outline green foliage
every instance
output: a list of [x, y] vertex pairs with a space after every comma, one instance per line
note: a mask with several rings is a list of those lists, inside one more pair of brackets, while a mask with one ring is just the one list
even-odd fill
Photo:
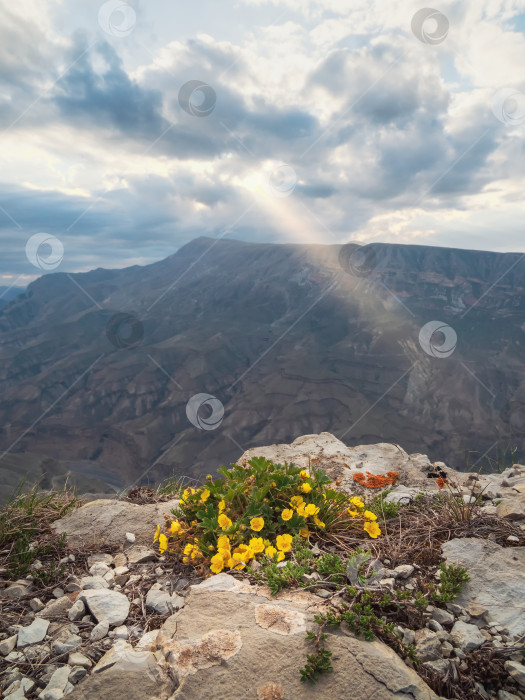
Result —
[[375, 495], [372, 500], [368, 505], [369, 510], [377, 515], [379, 520], [387, 520], [395, 517], [398, 515], [400, 504], [386, 502], [384, 498], [394, 489], [388, 489]]
[[320, 643], [326, 639], [327, 635], [320, 631], [317, 636], [311, 632], [307, 632], [306, 640], [315, 644], [315, 653], [307, 655], [307, 663], [303, 669], [300, 669], [301, 681], [313, 684], [317, 681], [320, 675], [333, 672], [333, 669], [331, 661], [332, 653]]
[[319, 574], [324, 578], [337, 583], [344, 583], [346, 579], [346, 567], [341, 557], [336, 554], [330, 553], [326, 553], [320, 557], [317, 562], [316, 568]]
[[292, 562], [288, 561], [284, 567], [278, 567], [276, 563], [272, 562], [262, 565], [260, 571], [256, 573], [256, 578], [266, 583], [269, 587], [272, 594], [275, 595], [286, 588], [303, 585], [302, 580], [305, 574], [308, 573], [308, 566], [301, 566]]
[[440, 566], [441, 571], [440, 576], [440, 582], [438, 590], [432, 592], [432, 598], [438, 602], [445, 603], [453, 601], [461, 591], [464, 583], [471, 580], [465, 568], [452, 565], [448, 566], [443, 562]]
[[[0, 511], [0, 547], [7, 553], [2, 563], [6, 570], [5, 576], [9, 579], [21, 578], [31, 574], [35, 580], [48, 585], [61, 576], [64, 567], [58, 567], [54, 559], [65, 546], [65, 535], [60, 537], [53, 536], [49, 527], [50, 523], [64, 516], [78, 505], [78, 501], [74, 493], [66, 488], [56, 492], [40, 492], [36, 486], [27, 492], [23, 492], [24, 482], [20, 486], [9, 502]], [[36, 559], [43, 559], [44, 568], [36, 570], [32, 566]]]

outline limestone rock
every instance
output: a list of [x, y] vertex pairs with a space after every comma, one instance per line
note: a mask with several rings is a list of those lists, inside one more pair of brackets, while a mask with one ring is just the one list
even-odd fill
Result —
[[433, 619], [443, 626], [453, 625], [455, 619], [453, 614], [447, 611], [440, 608], [435, 607], [432, 611], [432, 619]]
[[517, 661], [512, 661], [510, 660], [505, 663], [505, 668], [514, 681], [516, 681], [521, 688], [525, 688], [525, 665]]
[[42, 618], [36, 618], [29, 626], [21, 628], [18, 633], [17, 647], [20, 648], [41, 642], [45, 638], [49, 625], [49, 621]]
[[17, 642], [17, 634], [1, 641], [0, 644], [0, 653], [2, 656], [6, 656], [14, 650], [16, 646]]
[[146, 607], [162, 615], [169, 613], [184, 606], [184, 598], [175, 594], [171, 595], [167, 592], [153, 588], [148, 591], [146, 598]]
[[455, 623], [450, 633], [451, 642], [457, 647], [461, 648], [465, 653], [469, 653], [477, 648], [486, 641], [485, 637], [476, 625], [469, 624], [459, 620], [455, 622]]
[[97, 624], [92, 630], [90, 636], [91, 641], [94, 642], [98, 641], [104, 638], [108, 634], [109, 628], [109, 624], [108, 620], [103, 620]]
[[163, 514], [168, 513], [178, 504], [178, 499], [155, 504], [139, 505], [123, 501], [107, 499], [100, 499], [88, 503], [65, 516], [52, 525], [58, 534], [66, 534], [68, 544], [75, 546], [98, 545], [104, 544], [119, 545], [126, 540], [126, 534], [129, 530], [130, 523], [133, 523], [133, 529], [137, 544], [151, 544], [156, 524], [164, 522]]
[[511, 520], [520, 520], [525, 519], [525, 498], [521, 497], [514, 498], [503, 499], [497, 507], [497, 516]]
[[82, 619], [86, 612], [85, 606], [81, 599], [77, 599], [70, 609], [68, 613], [68, 619], [71, 621], [76, 621]]
[[137, 545], [127, 549], [126, 554], [129, 564], [132, 565], [156, 560], [156, 552], [150, 547]]
[[37, 616], [48, 620], [65, 619], [69, 611], [73, 604], [73, 601], [66, 595], [61, 598], [51, 601], [46, 605], [44, 609], [37, 613]]
[[445, 543], [441, 548], [448, 565], [452, 564], [466, 567], [470, 577], [470, 582], [465, 584], [455, 603], [465, 607], [471, 603], [476, 603], [486, 607], [488, 611], [485, 618], [489, 624], [508, 628], [511, 638], [525, 634], [525, 615], [516, 614], [516, 601], [525, 599], [525, 547], [503, 547], [492, 541], [475, 538], [459, 538]]
[[98, 590], [90, 590], [81, 592], [79, 597], [87, 606], [98, 622], [103, 620], [107, 620], [110, 626], [118, 626], [123, 624], [127, 618], [129, 613], [130, 604], [126, 596], [116, 591], [104, 589]]
[[415, 631], [415, 637], [416, 653], [422, 661], [432, 661], [441, 658], [441, 644], [439, 639], [434, 632], [426, 628]]

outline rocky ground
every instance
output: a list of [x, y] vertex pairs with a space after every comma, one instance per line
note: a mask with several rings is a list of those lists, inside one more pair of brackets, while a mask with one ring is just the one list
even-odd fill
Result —
[[[152, 547], [152, 530], [177, 501], [138, 503], [104, 500], [87, 503], [54, 524], [56, 535], [67, 533], [60, 585], [46, 587], [30, 577], [1, 583], [0, 661], [2, 697], [82, 700], [134, 698], [291, 700], [297, 698], [409, 698], [431, 700], [438, 697], [525, 700], [525, 664], [522, 652], [525, 636], [525, 466], [513, 465], [497, 475], [458, 474], [440, 464], [431, 464], [424, 455], [408, 455], [397, 446], [388, 444], [348, 448], [327, 433], [300, 438], [291, 445], [269, 446], [242, 455], [241, 462], [256, 454], [307, 466], [309, 460], [326, 469], [340, 489], [371, 496], [352, 479], [356, 472], [384, 474], [395, 469], [400, 481], [385, 500], [405, 504], [407, 514], [420, 493], [439, 494], [434, 475], [444, 469], [448, 478], [459, 480], [466, 504], [481, 493], [476, 532], [444, 538], [433, 560], [419, 549], [399, 546], [394, 529], [375, 542], [368, 542], [383, 571], [380, 585], [387, 591], [413, 592], [426, 577], [438, 575], [438, 559], [467, 568], [470, 579], [454, 603], [427, 605], [410, 624], [397, 624], [396, 635], [407, 644], [414, 644], [421, 663], [416, 670], [379, 639], [368, 643], [342, 626], [329, 636], [334, 671], [312, 686], [301, 682], [299, 672], [310, 650], [305, 640], [306, 630], [315, 629], [314, 615], [340, 603], [340, 593], [312, 577], [308, 589], [287, 590], [275, 596], [255, 579], [254, 571], [211, 576], [162, 556]], [[323, 552], [323, 542], [311, 544], [316, 556]]]

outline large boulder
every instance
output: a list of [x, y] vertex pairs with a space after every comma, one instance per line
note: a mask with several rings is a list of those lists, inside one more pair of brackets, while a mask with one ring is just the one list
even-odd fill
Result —
[[[263, 456], [277, 463], [292, 462], [298, 466], [307, 469], [310, 464], [323, 468], [333, 481], [337, 481], [340, 489], [350, 493], [362, 493], [370, 490], [359, 485], [353, 478], [354, 474], [369, 472], [376, 475], [385, 475], [390, 471], [399, 472], [398, 483], [406, 485], [415, 490], [435, 492], [439, 490], [434, 479], [428, 476], [433, 470], [433, 466], [428, 457], [422, 454], [409, 454], [397, 444], [382, 443], [349, 447], [329, 432], [300, 436], [290, 444], [277, 444], [249, 449], [239, 458], [238, 463], [248, 462], [253, 457]], [[457, 472], [447, 468], [447, 473], [456, 478]], [[381, 489], [374, 489], [375, 493]]]
[[516, 637], [525, 633], [525, 619], [520, 603], [525, 597], [525, 547], [503, 547], [492, 541], [475, 538], [461, 538], [448, 541], [441, 547], [448, 566], [452, 564], [466, 568], [470, 577], [470, 582], [464, 585], [455, 602], [473, 612], [485, 608], [487, 612], [484, 616], [488, 623], [500, 625], [507, 628], [512, 636]]
[[221, 574], [192, 587], [187, 597], [185, 607], [170, 617], [161, 629], [152, 648], [162, 660], [160, 664], [179, 679], [180, 684], [173, 696], [173, 700], [199, 700], [212, 697], [216, 700], [230, 700], [234, 698], [319, 698], [368, 700], [372, 697], [378, 700], [390, 700], [405, 696], [420, 700], [436, 700], [435, 694], [390, 648], [378, 641], [365, 642], [342, 630], [328, 637], [327, 646], [332, 651], [333, 673], [323, 676], [314, 688], [301, 682], [299, 670], [306, 664], [306, 655], [313, 650], [305, 639], [307, 629], [314, 629], [313, 616], [320, 599], [305, 592], [289, 593], [274, 597], [260, 588], [239, 582], [227, 574]]
[[151, 544], [156, 525], [164, 523], [164, 514], [169, 514], [172, 509], [178, 505], [178, 499], [154, 504], [139, 505], [125, 501], [105, 499], [100, 499], [88, 503], [52, 524], [58, 534], [66, 534], [68, 545], [73, 546], [85, 546], [118, 545], [127, 543], [126, 535], [132, 527], [136, 544]]

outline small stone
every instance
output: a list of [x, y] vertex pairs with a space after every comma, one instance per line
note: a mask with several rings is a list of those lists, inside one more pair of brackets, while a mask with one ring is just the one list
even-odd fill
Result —
[[432, 619], [427, 622], [426, 626], [431, 630], [435, 632], [439, 632], [444, 630], [440, 623], [433, 619]]
[[1, 591], [1, 597], [12, 600], [16, 600], [27, 595], [31, 589], [31, 583], [28, 581], [18, 581], [13, 584], [9, 586]]
[[469, 494], [465, 494], [467, 495], [463, 495], [463, 503], [467, 505], [470, 505], [475, 503], [477, 498]]
[[449, 662], [445, 659], [438, 659], [427, 661], [422, 664], [423, 667], [429, 668], [436, 672], [440, 675], [445, 675], [449, 668]]
[[126, 550], [126, 555], [128, 559], [128, 563], [132, 565], [156, 560], [157, 556], [156, 552], [152, 549], [145, 546], [137, 545]]
[[125, 535], [126, 541], [130, 543], [134, 543], [136, 541], [136, 537], [134, 533], [128, 532], [126, 532]]
[[517, 661], [512, 661], [510, 660], [505, 662], [505, 669], [511, 677], [522, 689], [525, 688], [525, 666]]
[[61, 700], [64, 696], [64, 691], [60, 689], [56, 688], [51, 688], [50, 690], [46, 689], [38, 696], [42, 700]]
[[113, 561], [115, 568], [117, 568], [121, 566], [126, 566], [128, 562], [127, 558], [125, 554], [121, 552], [121, 553], [116, 554]]
[[89, 574], [92, 576], [104, 576], [110, 569], [107, 563], [103, 562], [95, 562], [89, 569]]
[[435, 607], [432, 612], [432, 619], [438, 622], [441, 626], [448, 625], [452, 625], [455, 619], [453, 614], [447, 611], [440, 608]]
[[415, 632], [411, 629], [407, 628], [406, 630], [405, 628], [403, 635], [403, 640], [406, 645], [413, 644], [415, 643]]
[[113, 569], [109, 569], [103, 577], [106, 582], [111, 585], [111, 584], [115, 579], [116, 578], [115, 573]]
[[62, 588], [58, 587], [54, 589], [53, 589], [52, 593], [55, 598], [60, 598], [64, 595], [64, 591]]
[[383, 561], [384, 565], [387, 566], [391, 564], [391, 560], [386, 558]]
[[66, 616], [73, 604], [73, 603], [68, 596], [64, 596], [61, 598], [49, 601], [46, 605], [44, 609], [37, 613], [37, 616], [50, 620], [55, 619], [61, 619]]
[[417, 630], [415, 633], [416, 653], [422, 661], [432, 661], [440, 658], [441, 645], [435, 633], [426, 628]]
[[519, 543], [520, 540], [519, 537], [512, 535], [511, 535], [507, 537], [507, 542]]
[[125, 626], [120, 626], [116, 628], [115, 627], [114, 634], [115, 639], [122, 639], [127, 640], [129, 637], [129, 632], [127, 627]]
[[3, 697], [7, 698], [8, 696], [14, 700], [19, 700], [25, 697], [25, 694], [32, 690], [35, 685], [34, 681], [26, 677], [22, 677], [12, 682], [4, 691]]
[[324, 588], [318, 588], [313, 591], [317, 596], [322, 598], [325, 599], [329, 598], [333, 595], [333, 591], [328, 590]]
[[453, 651], [453, 646], [448, 641], [444, 641], [441, 645], [441, 653], [444, 658], [449, 658], [451, 655]]
[[115, 576], [121, 576], [126, 574], [129, 572], [129, 568], [127, 566], [123, 565], [124, 566], [119, 566], [114, 569]]
[[39, 643], [45, 638], [50, 622], [41, 618], [37, 618], [27, 627], [21, 628], [18, 633], [17, 646], [19, 649], [29, 645]]
[[11, 651], [5, 658], [6, 661], [10, 663], [19, 662], [23, 662], [25, 661], [25, 657], [23, 653], [18, 651]]
[[466, 654], [459, 648], [454, 648], [454, 652], [455, 656], [459, 659], [464, 659], [466, 658]]
[[450, 640], [450, 635], [447, 631], [443, 630], [436, 632], [436, 635], [441, 642]]
[[79, 652], [74, 652], [69, 654], [68, 661], [68, 665], [73, 666], [71, 667], [78, 666], [88, 669], [92, 666], [92, 661], [83, 654]]
[[84, 678], [87, 674], [87, 670], [82, 667], [74, 667], [71, 671], [68, 678], [69, 682], [74, 685]]
[[0, 644], [0, 653], [2, 656], [6, 656], [12, 652], [15, 648], [17, 643], [17, 634], [1, 641]]
[[63, 692], [65, 688], [68, 681], [68, 677], [70, 672], [70, 667], [66, 665], [57, 668], [52, 674], [46, 687], [46, 691], [53, 689], [59, 690]]
[[159, 614], [166, 614], [172, 612], [177, 609], [184, 607], [184, 598], [175, 594], [171, 595], [169, 593], [156, 589], [153, 586], [149, 591], [146, 597], [146, 608], [152, 609]]
[[98, 641], [103, 638], [107, 636], [109, 629], [109, 623], [107, 620], [103, 620], [95, 626], [91, 631], [90, 638], [92, 642]]
[[68, 654], [72, 652], [77, 650], [82, 644], [82, 638], [76, 634], [72, 634], [64, 640], [57, 639], [52, 642], [52, 649], [55, 654], [59, 655]]
[[461, 648], [465, 653], [469, 653], [479, 647], [486, 641], [477, 626], [463, 622], [459, 620], [455, 622], [450, 634], [452, 643], [457, 647]]
[[81, 584], [82, 590], [88, 590], [107, 589], [109, 586], [108, 582], [104, 580], [104, 578], [100, 576], [91, 576], [87, 577], [81, 577]]
[[449, 611], [455, 615], [460, 615], [464, 613], [465, 612], [463, 608], [459, 605], [454, 603], [447, 603], [446, 606]]
[[504, 690], [499, 690], [498, 693], [498, 700], [521, 700], [518, 696], [514, 694]]
[[68, 613], [68, 617], [70, 621], [74, 621], [81, 620], [85, 614], [86, 610], [84, 603], [80, 600], [76, 600], [70, 609]]
[[99, 562], [106, 563], [109, 567], [113, 562], [113, 556], [109, 554], [105, 553], [98, 553], [89, 556], [87, 560], [88, 567], [90, 567], [94, 564]]
[[39, 611], [44, 609], [45, 608], [45, 604], [38, 598], [32, 598], [34, 599], [30, 600], [29, 604], [31, 608], [34, 612], [39, 612]]
[[393, 588], [395, 584], [395, 579], [393, 578], [384, 578], [379, 581], [379, 585], [386, 587], [390, 587]]
[[398, 575], [398, 578], [405, 579], [410, 577], [414, 571], [415, 566], [411, 565], [406, 564], [395, 567], [394, 571], [396, 571]]

